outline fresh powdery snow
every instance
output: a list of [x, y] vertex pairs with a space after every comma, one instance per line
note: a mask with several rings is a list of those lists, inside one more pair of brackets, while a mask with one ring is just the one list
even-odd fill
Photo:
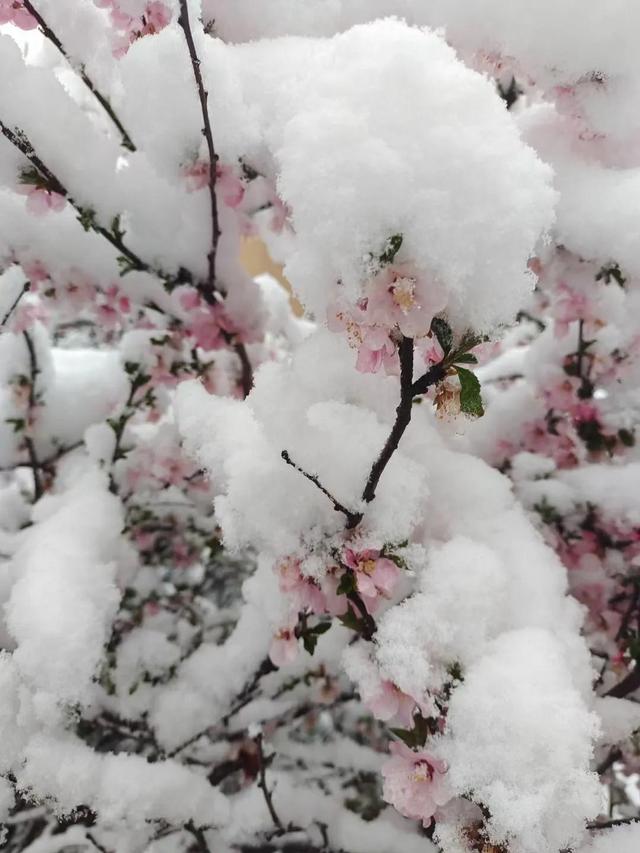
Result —
[[639, 8], [635, 0], [537, 0], [0, 0], [0, 845], [10, 853], [214, 853], [636, 853], [640, 848], [640, 456], [640, 237]]

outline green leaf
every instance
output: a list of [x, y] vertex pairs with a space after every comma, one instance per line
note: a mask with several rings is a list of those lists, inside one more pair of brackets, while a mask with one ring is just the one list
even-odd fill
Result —
[[429, 734], [429, 726], [428, 721], [419, 713], [413, 717], [413, 727], [410, 729], [391, 728], [390, 731], [407, 745], [411, 748], [418, 747], [423, 747]]
[[618, 436], [623, 445], [627, 447], [633, 447], [635, 444], [635, 437], [633, 432], [625, 428], [621, 428], [618, 432]]
[[351, 607], [349, 607], [346, 613], [341, 616], [338, 616], [338, 619], [343, 625], [351, 630], [358, 632], [360, 631], [360, 621]]
[[453, 333], [451, 328], [447, 322], [443, 319], [438, 317], [432, 319], [431, 330], [436, 337], [442, 349], [445, 356], [450, 353], [453, 342]]
[[96, 226], [95, 211], [90, 208], [85, 208], [80, 211], [77, 217], [78, 220], [84, 229], [84, 230], [88, 232]]
[[353, 573], [349, 571], [345, 571], [341, 577], [337, 587], [336, 592], [339, 595], [346, 595], [357, 591], [356, 579]]
[[413, 734], [412, 730], [403, 729], [397, 728], [390, 728], [390, 732], [396, 737], [405, 743], [410, 748], [414, 746], [414, 741]]
[[13, 429], [14, 433], [18, 433], [26, 428], [26, 420], [22, 418], [6, 418], [5, 422], [13, 425]]
[[394, 260], [403, 243], [403, 236], [400, 234], [396, 234], [389, 238], [382, 253], [379, 258], [379, 263], [383, 266], [391, 264]]
[[467, 352], [462, 354], [456, 358], [456, 363], [463, 364], [478, 364], [478, 359], [473, 353]]
[[481, 417], [484, 413], [484, 411], [481, 394], [481, 386], [479, 381], [475, 374], [465, 368], [460, 367], [456, 367], [457, 372], [461, 387], [460, 402], [462, 412], [472, 417]]
[[311, 655], [313, 656], [319, 637], [331, 628], [331, 622], [321, 622], [314, 626], [308, 628], [301, 636], [305, 650]]

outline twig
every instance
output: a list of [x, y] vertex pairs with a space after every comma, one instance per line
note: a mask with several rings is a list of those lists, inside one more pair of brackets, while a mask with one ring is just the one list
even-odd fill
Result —
[[597, 831], [612, 828], [618, 826], [633, 824], [640, 822], [640, 817], [628, 817], [630, 818], [614, 819], [599, 823], [597, 822], [587, 824], [587, 829], [591, 831]]
[[184, 33], [190, 57], [199, 97], [203, 121], [202, 133], [205, 138], [208, 150], [210, 163], [209, 176], [209, 190], [211, 210], [211, 246], [208, 255], [208, 272], [207, 291], [203, 291], [203, 295], [209, 295], [209, 301], [213, 301], [216, 288], [216, 258], [218, 241], [220, 237], [220, 233], [216, 191], [217, 166], [218, 156], [215, 150], [208, 108], [208, 93], [205, 88], [198, 57], [191, 29], [187, 0], [180, 0], [180, 15], [178, 21]]
[[618, 746], [611, 748], [606, 758], [600, 763], [596, 769], [596, 774], [601, 775], [604, 773], [616, 762], [622, 758], [622, 752]]
[[266, 804], [272, 820], [278, 831], [282, 835], [285, 831], [284, 827], [273, 805], [272, 794], [266, 783], [266, 767], [265, 758], [263, 750], [263, 738], [262, 734], [258, 734], [255, 740], [258, 753], [259, 768], [258, 787], [262, 790]]
[[354, 590], [347, 594], [347, 598], [358, 610], [362, 618], [362, 624], [361, 636], [368, 641], [372, 640], [377, 630], [377, 625], [375, 620], [368, 611], [362, 598], [358, 592]]
[[358, 525], [362, 518], [362, 513], [354, 513], [348, 509], [333, 497], [329, 491], [321, 484], [317, 475], [310, 474], [292, 461], [288, 451], [283, 450], [281, 456], [284, 461], [300, 473], [317, 487], [331, 502], [335, 511], [344, 514], [347, 519], [347, 529], [353, 529]]
[[386, 467], [397, 448], [402, 437], [411, 420], [413, 402], [413, 398], [424, 393], [445, 376], [445, 371], [441, 364], [434, 365], [419, 379], [413, 382], [414, 353], [414, 343], [412, 338], [403, 337], [399, 345], [400, 372], [400, 401], [396, 410], [396, 418], [390, 434], [378, 458], [371, 469], [362, 497], [365, 502], [370, 503], [374, 498], [379, 481]]
[[[17, 133], [13, 131], [0, 120], [0, 131], [29, 161], [43, 177], [47, 184], [47, 189], [65, 197], [80, 216], [85, 216], [87, 211], [75, 200], [65, 186], [37, 155], [31, 143], [24, 132]], [[165, 276], [140, 259], [123, 241], [119, 233], [113, 233], [96, 222], [91, 224], [91, 228], [97, 232], [125, 257], [133, 269], [140, 271], [154, 272], [161, 277]]]
[[122, 145], [132, 152], [136, 150], [135, 145], [114, 110], [109, 101], [99, 90], [87, 74], [83, 63], [76, 67], [63, 45], [55, 33], [49, 26], [30, 0], [23, 0], [23, 5], [36, 20], [43, 34], [58, 50], [71, 66], [79, 75], [85, 85], [98, 101], [118, 130], [122, 139]]
[[29, 390], [27, 423], [25, 426], [25, 443], [28, 453], [34, 481], [34, 501], [39, 500], [44, 493], [44, 489], [41, 474], [41, 464], [38, 459], [34, 443], [28, 432], [35, 408], [37, 403], [35, 386], [39, 372], [35, 347], [29, 333], [24, 330], [23, 335], [28, 350], [30, 366], [30, 379]]
[[[208, 104], [208, 95], [201, 72], [201, 63], [196, 49], [190, 22], [187, 0], [180, 0], [180, 14], [178, 22], [184, 33], [198, 92], [203, 122], [202, 133], [206, 142], [209, 158], [209, 179], [208, 183], [211, 215], [211, 230], [210, 249], [208, 255], [208, 273], [206, 285], [201, 285], [198, 289], [209, 304], [217, 304], [216, 294], [225, 295], [224, 290], [217, 285], [216, 262], [218, 244], [221, 236], [216, 189], [218, 155], [215, 148]], [[249, 393], [253, 385], [253, 370], [243, 343], [233, 343], [233, 336], [225, 333], [224, 337], [227, 343], [232, 345], [240, 360], [242, 388], [245, 398]]]
[[241, 381], [244, 397], [248, 396], [253, 386], [253, 370], [244, 344], [240, 343], [235, 343], [234, 349], [239, 358], [241, 365]]
[[204, 831], [201, 827], [197, 827], [193, 822], [185, 823], [185, 829], [192, 834], [196, 841], [200, 853], [209, 853], [209, 848]]
[[87, 838], [96, 849], [102, 853], [110, 853], [110, 851], [103, 845], [99, 842], [91, 832], [87, 832], [86, 835]]
[[620, 682], [604, 694], [605, 696], [617, 698], [623, 698], [640, 688], [640, 666], [636, 665], [636, 668], [630, 673]]
[[18, 305], [23, 296], [30, 290], [31, 283], [27, 281], [24, 285], [22, 289], [4, 316], [3, 320], [0, 324], [0, 328], [4, 327], [9, 319], [11, 315]]

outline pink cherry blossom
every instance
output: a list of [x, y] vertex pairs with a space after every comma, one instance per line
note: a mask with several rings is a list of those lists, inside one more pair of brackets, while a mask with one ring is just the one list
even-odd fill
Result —
[[234, 174], [234, 170], [230, 166], [218, 164], [216, 170], [216, 190], [220, 193], [225, 204], [231, 208], [237, 208], [243, 200], [245, 192], [245, 184]]
[[414, 338], [426, 335], [429, 331], [433, 317], [445, 308], [447, 301], [446, 293], [440, 284], [415, 271], [412, 265], [406, 263], [392, 265], [382, 269], [367, 287], [367, 314], [369, 322], [388, 328], [397, 327], [403, 335]]
[[171, 21], [171, 11], [168, 6], [158, 0], [154, 0], [151, 2], [147, 3], [144, 14], [145, 22], [145, 34], [153, 34], [157, 33], [168, 25]]
[[384, 799], [391, 804], [404, 816], [416, 820], [422, 820], [424, 826], [428, 826], [433, 816], [439, 807], [447, 803], [450, 797], [444, 777], [447, 771], [446, 763], [425, 750], [413, 751], [401, 742], [395, 742], [390, 745], [391, 758], [382, 766]]
[[22, 185], [18, 188], [18, 192], [27, 196], [26, 207], [29, 212], [36, 216], [43, 216], [52, 211], [59, 212], [66, 206], [66, 200], [64, 196], [55, 192], [50, 191], [44, 188], [27, 185]]
[[32, 290], [37, 289], [37, 285], [49, 279], [49, 273], [43, 262], [38, 260], [28, 262], [24, 262], [21, 264], [25, 275], [30, 281]]
[[568, 332], [571, 324], [577, 320], [590, 321], [595, 319], [587, 294], [579, 292], [566, 282], [562, 281], [558, 284], [552, 308], [553, 314], [556, 322], [555, 332], [558, 337], [564, 337]]
[[396, 346], [390, 338], [387, 331], [380, 327], [371, 327], [366, 329], [359, 347], [356, 363], [356, 369], [363, 373], [376, 373], [383, 365], [391, 375], [398, 370], [392, 360], [396, 353]]
[[382, 680], [378, 690], [365, 701], [371, 713], [377, 718], [385, 722], [396, 719], [400, 726], [410, 727], [413, 719], [413, 713], [416, 707], [416, 701], [410, 696], [402, 691], [391, 681]]
[[33, 16], [24, 6], [21, 0], [0, 0], [0, 24], [13, 23], [22, 30], [32, 30], [38, 27], [37, 21]]
[[344, 564], [354, 571], [358, 591], [366, 598], [375, 600], [378, 596], [389, 597], [393, 591], [400, 577], [400, 570], [394, 562], [386, 557], [380, 557], [380, 550], [368, 549], [358, 552], [346, 547], [343, 556]]
[[298, 610], [307, 610], [318, 614], [326, 612], [326, 601], [322, 591], [314, 580], [303, 575], [300, 566], [300, 561], [294, 557], [286, 557], [276, 565], [276, 571], [278, 575], [280, 590], [289, 596]]
[[210, 169], [209, 163], [204, 161], [198, 160], [183, 169], [182, 173], [185, 180], [186, 188], [188, 192], [195, 192], [207, 187], [209, 183]]
[[299, 651], [298, 641], [295, 635], [294, 628], [290, 625], [279, 629], [276, 633], [270, 646], [269, 652], [269, 656], [273, 664], [277, 667], [282, 667], [294, 662], [298, 655]]

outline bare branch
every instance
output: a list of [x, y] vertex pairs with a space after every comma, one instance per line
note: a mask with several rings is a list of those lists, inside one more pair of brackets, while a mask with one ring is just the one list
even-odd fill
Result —
[[220, 231], [216, 192], [216, 185], [218, 156], [215, 150], [208, 108], [208, 94], [205, 88], [200, 66], [200, 60], [197, 53], [190, 24], [187, 0], [180, 0], [180, 10], [179, 23], [184, 33], [191, 61], [199, 97], [203, 121], [202, 133], [205, 138], [208, 150], [210, 166], [209, 173], [209, 190], [211, 210], [211, 243], [208, 259], [209, 267], [208, 271], [207, 290], [202, 294], [211, 302], [215, 301], [214, 295], [216, 290], [216, 258], [218, 241], [220, 237]]
[[272, 793], [269, 789], [266, 783], [266, 762], [263, 749], [263, 738], [261, 733], [255, 739], [258, 752], [259, 772], [258, 785], [263, 793], [266, 804], [272, 820], [277, 829], [280, 834], [284, 833], [285, 829], [277, 813], [273, 804]]
[[300, 473], [317, 487], [331, 502], [335, 510], [345, 515], [347, 519], [347, 529], [352, 529], [358, 525], [362, 518], [362, 513], [354, 513], [349, 510], [332, 496], [330, 492], [321, 484], [317, 475], [310, 474], [292, 461], [288, 451], [283, 450], [281, 456], [284, 461]]
[[37, 405], [36, 388], [36, 383], [39, 370], [35, 348], [32, 338], [28, 332], [24, 330], [23, 337], [28, 348], [30, 367], [30, 378], [28, 408], [28, 421], [25, 427], [25, 444], [29, 458], [34, 480], [34, 502], [40, 499], [44, 493], [44, 488], [41, 473], [41, 467], [32, 437], [28, 433], [33, 415], [35, 409]]
[[23, 5], [36, 20], [43, 34], [58, 50], [80, 77], [85, 85], [100, 104], [120, 133], [123, 146], [132, 152], [137, 149], [114, 110], [109, 101], [99, 90], [87, 74], [84, 65], [77, 65], [72, 60], [61, 42], [55, 33], [49, 26], [30, 0], [23, 0]]
[[8, 321], [11, 315], [14, 311], [18, 305], [23, 296], [30, 290], [30, 282], [26, 282], [23, 286], [20, 292], [4, 316], [0, 324], [0, 328], [4, 327]]

